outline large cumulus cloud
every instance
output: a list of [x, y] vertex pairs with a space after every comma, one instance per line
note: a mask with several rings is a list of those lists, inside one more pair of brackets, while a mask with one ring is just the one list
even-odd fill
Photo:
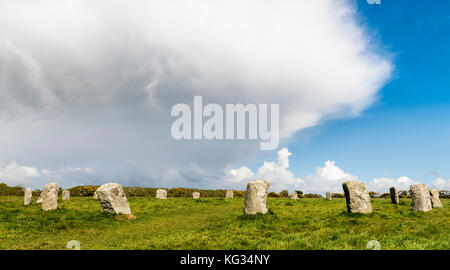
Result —
[[[174, 141], [170, 135], [170, 108], [177, 103], [192, 103], [194, 95], [202, 95], [205, 103], [280, 103], [280, 124], [282, 140], [287, 140], [299, 130], [316, 125], [329, 118], [355, 116], [377, 99], [377, 92], [389, 78], [392, 66], [388, 58], [375, 46], [376, 42], [361, 25], [350, 1], [255, 1], [178, 0], [156, 1], [16, 1], [4, 0], [0, 4], [0, 118], [2, 129], [0, 136], [1, 160], [52, 171], [67, 167], [95, 167], [95, 177], [85, 178], [95, 182], [114, 179], [125, 184], [152, 186], [177, 186], [219, 187], [223, 177], [233, 165], [248, 160], [258, 154], [258, 142], [250, 141]], [[67, 184], [84, 182], [68, 175], [60, 180]], [[36, 183], [43, 184], [48, 179], [41, 175]], [[17, 182], [12, 179], [3, 179], [8, 182]]]

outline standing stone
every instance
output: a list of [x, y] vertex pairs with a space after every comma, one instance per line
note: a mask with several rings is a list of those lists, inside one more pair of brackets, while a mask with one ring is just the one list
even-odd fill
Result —
[[292, 200], [297, 200], [298, 198], [297, 192], [293, 191], [295, 192], [292, 192], [290, 197], [291, 197]]
[[430, 190], [430, 194], [432, 206], [434, 208], [442, 208], [443, 206], [439, 198], [439, 193], [437, 189], [433, 188], [431, 189]]
[[167, 197], [167, 191], [164, 189], [158, 189], [156, 192], [156, 198], [161, 199], [166, 199]]
[[326, 200], [331, 201], [332, 200], [331, 193], [330, 192], [326, 192]]
[[120, 214], [125, 215], [127, 219], [133, 219], [136, 217], [132, 215], [126, 195], [121, 185], [116, 183], [106, 183], [99, 187], [96, 192], [97, 194], [104, 212], [115, 214]]
[[38, 198], [37, 202], [35, 203], [39, 203], [37, 204], [42, 203], [42, 192], [41, 192], [39, 197]]
[[226, 193], [226, 198], [228, 199], [232, 199], [234, 197], [234, 193], [233, 190], [228, 190]]
[[193, 192], [192, 195], [193, 198], [196, 199], [200, 198], [200, 193], [198, 192]]
[[42, 209], [45, 211], [53, 210], [57, 209], [58, 195], [58, 184], [56, 183], [48, 183], [44, 188], [41, 195], [42, 197]]
[[347, 207], [348, 212], [355, 213], [372, 213], [372, 208], [369, 193], [365, 184], [361, 182], [355, 181], [349, 181], [343, 183], [343, 187], [346, 199]]
[[69, 200], [70, 198], [70, 191], [67, 190], [63, 190], [62, 193], [62, 200], [65, 201]]
[[32, 203], [32, 192], [30, 188], [26, 188], [24, 196], [24, 205], [28, 205]]
[[410, 186], [411, 191], [412, 195], [412, 206], [414, 211], [418, 211], [425, 212], [430, 211], [432, 210], [432, 206], [430, 196], [430, 192], [428, 188], [425, 184], [415, 184]]
[[398, 204], [399, 202], [399, 196], [396, 188], [395, 187], [391, 187], [390, 189], [390, 193], [391, 201], [393, 204]]
[[244, 205], [244, 214], [249, 215], [254, 215], [259, 213], [264, 214], [268, 212], [266, 205], [267, 198], [267, 194], [270, 184], [270, 182], [263, 180], [255, 180], [248, 183], [246, 193]]
[[99, 199], [98, 196], [97, 191], [95, 191], [93, 197], [94, 200], [98, 200]]

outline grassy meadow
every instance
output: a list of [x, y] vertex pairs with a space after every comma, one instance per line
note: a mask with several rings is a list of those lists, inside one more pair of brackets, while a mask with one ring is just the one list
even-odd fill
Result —
[[450, 249], [450, 199], [442, 199], [445, 208], [425, 213], [413, 212], [410, 205], [411, 199], [401, 199], [400, 205], [392, 205], [389, 199], [372, 199], [373, 213], [365, 215], [347, 213], [345, 199], [334, 199], [330, 202], [323, 199], [300, 199], [296, 201], [285, 198], [268, 198], [269, 213], [265, 215], [249, 216], [242, 216], [244, 199], [204, 198], [196, 200], [189, 198], [170, 198], [166, 200], [144, 197], [129, 197], [130, 206], [137, 220], [118, 221], [111, 215], [103, 213], [98, 201], [85, 197], [73, 197], [67, 202], [59, 201], [58, 209], [54, 211], [44, 212], [39, 204], [34, 203], [28, 206], [23, 206], [23, 196], [0, 196], [0, 249], [66, 249], [68, 240], [78, 240], [81, 244], [81, 249], [273, 249], [290, 249], [294, 250], [313, 249], [366, 249], [367, 242], [371, 240], [379, 240], [382, 249]]

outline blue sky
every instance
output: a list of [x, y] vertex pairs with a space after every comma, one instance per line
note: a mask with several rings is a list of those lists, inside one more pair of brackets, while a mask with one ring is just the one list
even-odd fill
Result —
[[384, 176], [393, 177], [407, 176], [417, 181], [428, 183], [437, 177], [450, 178], [450, 54], [450, 1], [431, 1], [383, 0], [381, 5], [369, 5], [364, 1], [357, 1], [358, 11], [361, 16], [361, 20], [372, 34], [377, 36], [386, 50], [392, 54], [395, 70], [391, 81], [379, 92], [379, 100], [359, 117], [350, 119], [331, 121], [298, 133], [287, 146], [293, 154], [291, 158], [291, 170], [298, 175], [303, 175], [326, 160], [334, 160], [339, 167], [365, 181]]

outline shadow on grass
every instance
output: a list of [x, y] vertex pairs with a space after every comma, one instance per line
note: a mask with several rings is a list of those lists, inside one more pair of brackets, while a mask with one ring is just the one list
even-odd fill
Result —
[[401, 200], [400, 200], [398, 205], [411, 206], [411, 201]]
[[363, 213], [351, 213], [346, 211], [342, 211], [344, 212], [341, 212], [340, 216], [342, 216], [354, 218], [360, 219], [369, 217], [373, 216], [374, 212], [365, 214]]
[[266, 220], [264, 221], [278, 219], [277, 215], [276, 214], [273, 210], [269, 209], [268, 208], [268, 212], [265, 214], [257, 213], [259, 214], [251, 215], [246, 215], [244, 214], [237, 217], [238, 220], [243, 220], [241, 221], [250, 220]]

